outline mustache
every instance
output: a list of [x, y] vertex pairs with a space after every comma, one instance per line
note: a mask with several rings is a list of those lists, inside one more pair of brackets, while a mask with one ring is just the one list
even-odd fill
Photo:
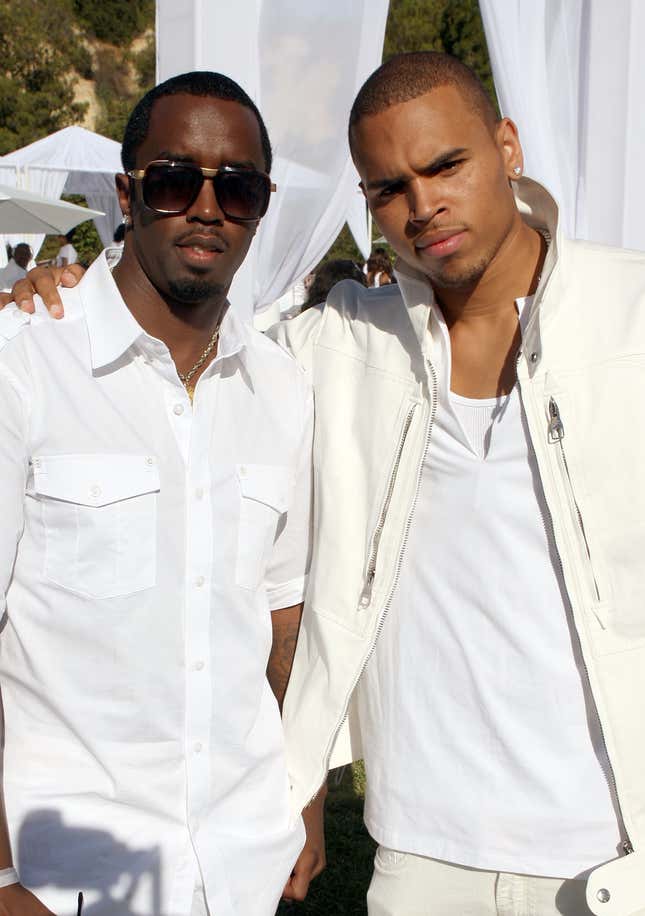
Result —
[[180, 246], [185, 246], [196, 245], [223, 252], [228, 249], [229, 243], [219, 231], [203, 227], [199, 229], [193, 228], [182, 233], [175, 238], [174, 243]]

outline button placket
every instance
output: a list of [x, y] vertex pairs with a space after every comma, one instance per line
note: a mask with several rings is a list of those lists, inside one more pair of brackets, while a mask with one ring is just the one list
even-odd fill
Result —
[[[210, 757], [209, 753], [212, 710], [212, 687], [209, 662], [210, 652], [211, 588], [213, 541], [213, 520], [210, 500], [204, 499], [204, 492], [210, 487], [209, 446], [211, 423], [210, 412], [201, 398], [201, 408], [192, 408], [191, 433], [187, 450], [186, 489], [187, 523], [185, 626], [186, 716], [187, 783], [189, 822], [194, 826], [200, 813], [208, 802], [210, 790]], [[186, 421], [183, 415], [176, 423], [181, 424]]]

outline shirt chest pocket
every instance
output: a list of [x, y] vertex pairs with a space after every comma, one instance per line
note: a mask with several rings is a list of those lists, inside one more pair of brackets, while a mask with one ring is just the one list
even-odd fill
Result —
[[281, 517], [288, 509], [294, 484], [294, 474], [289, 466], [248, 464], [236, 466], [240, 498], [239, 518], [235, 582], [242, 588], [255, 589], [260, 586], [264, 578]]
[[152, 587], [156, 584], [157, 494], [160, 488], [159, 473], [155, 457], [115, 454], [111, 455], [75, 455], [35, 456], [32, 461], [33, 487], [30, 493], [41, 502], [46, 541], [44, 573], [47, 578], [61, 587], [99, 599], [121, 596]]

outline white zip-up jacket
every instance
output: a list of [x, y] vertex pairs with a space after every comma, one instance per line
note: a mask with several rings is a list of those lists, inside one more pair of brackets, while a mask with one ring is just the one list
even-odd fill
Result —
[[[618, 802], [626, 837], [625, 854], [593, 871], [587, 883], [588, 904], [595, 914], [629, 916], [645, 906], [645, 254], [564, 240], [557, 228], [557, 207], [544, 188], [525, 178], [516, 185], [518, 206], [528, 224], [549, 230], [552, 240], [528, 321], [517, 365], [518, 384], [549, 512], [589, 686], [596, 705], [611, 766], [606, 775]], [[284, 709], [284, 717], [294, 810], [299, 811], [315, 794], [330, 764], [346, 762], [342, 724], [351, 711], [352, 694], [375, 644], [394, 594], [417, 495], [422, 464], [429, 443], [437, 398], [436, 375], [424, 349], [433, 292], [426, 277], [403, 265], [398, 271], [399, 285], [367, 290], [350, 280], [336, 286], [322, 310], [315, 309], [277, 327], [275, 334], [313, 376], [316, 412], [315, 459], [316, 536], [306, 607]], [[361, 753], [352, 728], [352, 757]]]

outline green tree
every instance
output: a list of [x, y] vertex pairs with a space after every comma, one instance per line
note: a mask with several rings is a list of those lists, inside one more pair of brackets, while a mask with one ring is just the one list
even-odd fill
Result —
[[480, 78], [495, 101], [495, 96], [490, 63], [478, 0], [390, 0], [383, 54], [384, 60], [397, 53], [424, 50], [443, 51], [453, 55], [472, 68]]
[[82, 120], [87, 106], [74, 101], [75, 67], [88, 65], [86, 56], [79, 50], [78, 31], [75, 27], [70, 0], [0, 0], [0, 156], [64, 127]]
[[155, 7], [154, 0], [73, 0], [73, 7], [78, 17], [90, 34], [100, 40], [116, 46], [122, 46], [130, 44], [134, 38], [150, 26], [154, 26], [154, 15]]
[[[73, 244], [77, 252], [79, 261], [87, 268], [102, 250], [103, 246], [93, 221], [89, 220], [74, 228]], [[37, 255], [37, 261], [53, 259], [57, 256], [60, 246], [60, 237], [56, 235], [47, 235]], [[63, 195], [62, 199], [84, 207], [88, 206], [85, 197], [81, 195]]]
[[446, 0], [390, 0], [382, 59], [386, 59], [398, 53], [425, 50], [445, 51], [440, 34]]

